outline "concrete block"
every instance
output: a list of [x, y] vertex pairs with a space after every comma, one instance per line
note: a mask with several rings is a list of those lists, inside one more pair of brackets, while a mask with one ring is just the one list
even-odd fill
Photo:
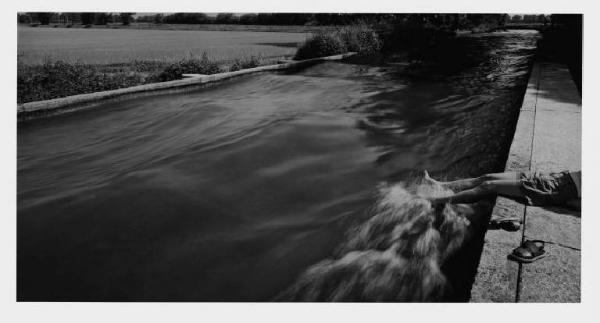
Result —
[[581, 282], [581, 256], [580, 251], [570, 249], [555, 245], [547, 245], [546, 248], [548, 255], [544, 258], [530, 264], [523, 265], [522, 276], [522, 289], [519, 302], [580, 302], [581, 296], [580, 284]]
[[535, 122], [535, 137], [533, 143], [532, 166], [532, 170], [557, 171], [566, 169], [573, 170], [581, 170], [581, 114], [568, 112], [556, 111], [537, 111]]
[[508, 232], [501, 230], [488, 231], [485, 238], [484, 247], [481, 256], [477, 272], [477, 276], [471, 291], [471, 302], [515, 302], [516, 289], [517, 285], [518, 265], [505, 257], [521, 242], [521, 232]]
[[580, 212], [564, 208], [552, 208], [552, 209], [537, 207], [528, 207], [527, 210], [525, 238], [530, 239], [534, 239], [548, 241], [579, 249], [581, 248], [581, 223]]

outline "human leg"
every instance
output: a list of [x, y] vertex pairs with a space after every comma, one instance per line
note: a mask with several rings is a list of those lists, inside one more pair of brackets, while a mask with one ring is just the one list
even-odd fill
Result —
[[447, 182], [437, 181], [430, 177], [427, 171], [424, 171], [424, 179], [429, 182], [433, 184], [439, 185], [444, 188], [454, 190], [452, 191], [458, 192], [470, 189], [478, 186], [485, 182], [490, 181], [505, 181], [503, 180], [518, 181], [520, 178], [520, 174], [516, 172], [492, 173], [483, 175], [479, 177], [462, 179]]
[[483, 182], [479, 185], [448, 196], [431, 198], [429, 199], [433, 204], [454, 203], [452, 204], [467, 203], [473, 203], [492, 195], [499, 195], [511, 198], [523, 198], [524, 194], [521, 190], [521, 183], [517, 180], [492, 180]]

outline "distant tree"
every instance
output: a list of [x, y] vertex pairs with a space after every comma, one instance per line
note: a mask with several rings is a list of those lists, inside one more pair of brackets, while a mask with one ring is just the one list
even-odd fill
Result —
[[18, 23], [22, 23], [23, 24], [27, 23], [31, 23], [31, 18], [29, 14], [27, 13], [18, 13], [17, 16]]
[[312, 15], [304, 13], [273, 13], [271, 19], [272, 19], [271, 23], [277, 25], [303, 25], [307, 23], [311, 19]]
[[97, 25], [105, 25], [108, 23], [111, 16], [111, 14], [105, 13], [95, 13], [94, 16], [94, 24]]
[[533, 23], [537, 21], [537, 16], [535, 15], [524, 15], [523, 18], [523, 22], [528, 23]]
[[511, 18], [511, 22], [514, 23], [520, 23], [522, 22], [522, 18], [524, 18], [520, 15], [513, 15]]
[[257, 16], [256, 23], [260, 25], [271, 25], [272, 23], [272, 14], [270, 13], [259, 13]]
[[546, 15], [542, 14], [539, 14], [537, 17], [537, 22], [546, 24], [547, 22], [547, 20]]
[[80, 14], [81, 23], [84, 25], [89, 25], [93, 24], [94, 20], [94, 13], [88, 12], [84, 12]]
[[248, 14], [244, 14], [239, 17], [239, 23], [242, 24], [248, 25], [252, 25], [257, 23], [257, 15], [255, 14], [250, 13]]
[[220, 13], [216, 16], [215, 23], [220, 24], [233, 24], [238, 22], [240, 20], [232, 13]]
[[48, 25], [52, 16], [52, 13], [46, 12], [39, 12], [38, 14], [37, 12], [37, 17], [41, 25]]
[[203, 13], [189, 13], [191, 14], [187, 14], [186, 17], [187, 22], [185, 23], [198, 24], [202, 24], [209, 23], [210, 21], [207, 15]]
[[161, 14], [158, 14], [154, 15], [154, 23], [159, 24], [163, 23], [163, 18], [165, 17]]
[[119, 14], [119, 15], [122, 25], [130, 25], [131, 20], [134, 13], [126, 12], [122, 13]]
[[207, 15], [203, 13], [175, 13], [170, 15], [166, 15], [163, 19], [163, 23], [180, 24], [202, 24], [209, 23], [210, 21]]
[[66, 13], [67, 24], [81, 23], [81, 14], [76, 12], [68, 12], [70, 13]]

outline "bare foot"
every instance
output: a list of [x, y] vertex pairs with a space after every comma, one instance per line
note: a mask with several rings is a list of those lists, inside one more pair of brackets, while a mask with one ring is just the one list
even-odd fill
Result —
[[439, 185], [439, 182], [430, 177], [428, 172], [426, 169], [423, 174], [423, 180], [428, 183], [432, 185]]

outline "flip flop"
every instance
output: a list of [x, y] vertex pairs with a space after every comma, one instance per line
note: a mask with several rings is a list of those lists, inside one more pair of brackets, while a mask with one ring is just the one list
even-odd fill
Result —
[[506, 231], [510, 231], [512, 232], [517, 231], [520, 229], [521, 221], [517, 219], [492, 219], [489, 223], [489, 229], [502, 229]]
[[544, 249], [544, 242], [540, 240], [527, 240], [519, 247], [514, 249], [511, 254], [506, 257], [511, 260], [523, 263], [530, 263], [540, 259], [546, 256], [546, 253]]

